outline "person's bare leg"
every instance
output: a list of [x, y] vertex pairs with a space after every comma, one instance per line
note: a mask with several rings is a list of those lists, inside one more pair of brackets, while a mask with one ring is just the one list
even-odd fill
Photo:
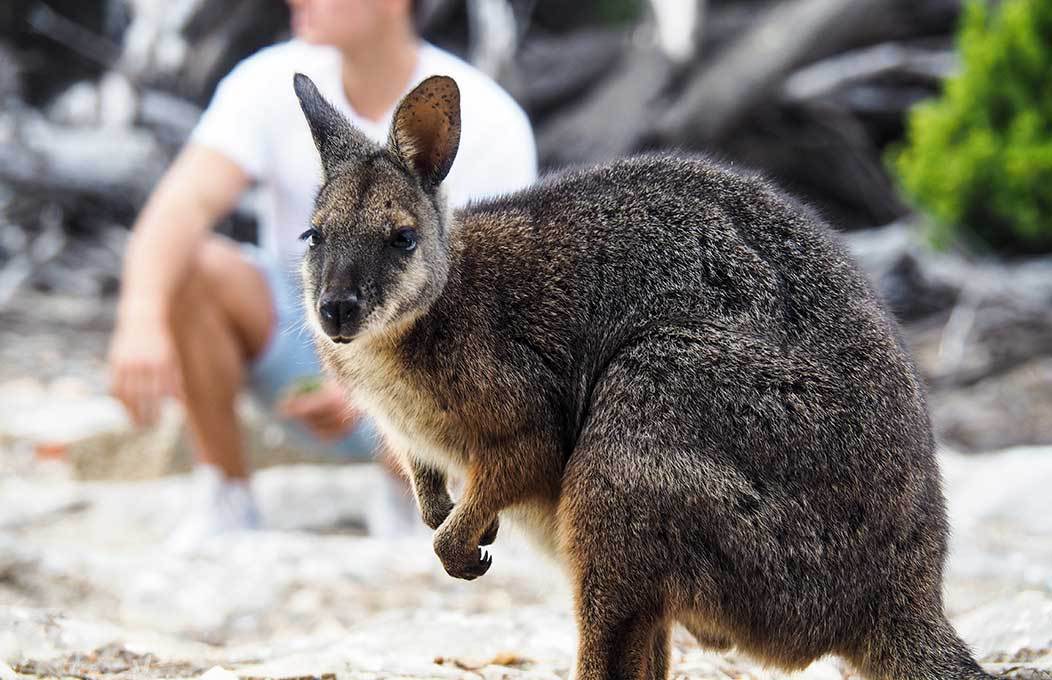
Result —
[[229, 478], [247, 479], [249, 467], [235, 407], [237, 397], [243, 384], [247, 362], [262, 351], [276, 323], [268, 285], [259, 270], [246, 259], [236, 245], [220, 237], [211, 236], [202, 243], [174, 306], [171, 321], [182, 374], [183, 401], [188, 423], [195, 442], [195, 455], [198, 461], [216, 466]]

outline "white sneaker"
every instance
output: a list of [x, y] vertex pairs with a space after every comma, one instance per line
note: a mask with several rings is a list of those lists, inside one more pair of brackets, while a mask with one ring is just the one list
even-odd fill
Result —
[[176, 552], [192, 551], [205, 540], [224, 533], [261, 528], [261, 519], [248, 481], [228, 479], [216, 466], [200, 464], [195, 466], [191, 478], [190, 505], [185, 515], [165, 542], [167, 548]]

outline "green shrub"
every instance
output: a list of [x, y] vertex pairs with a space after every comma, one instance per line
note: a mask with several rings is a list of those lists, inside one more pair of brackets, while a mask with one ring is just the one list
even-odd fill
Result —
[[978, 239], [991, 247], [1011, 252], [1032, 252], [1052, 250], [1052, 0], [1004, 0], [995, 13], [979, 0], [967, 3], [958, 39], [962, 71], [947, 81], [941, 98], [918, 105], [909, 115], [907, 145], [893, 153], [892, 162], [907, 193], [934, 218], [933, 238], [937, 245], [945, 245], [959, 237], [968, 240]]
[[636, 21], [642, 12], [642, 2], [638, 0], [601, 0], [597, 3], [596, 12], [601, 22], [605, 24], [630, 24]]

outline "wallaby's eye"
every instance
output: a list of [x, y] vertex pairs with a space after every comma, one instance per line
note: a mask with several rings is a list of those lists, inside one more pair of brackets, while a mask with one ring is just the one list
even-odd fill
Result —
[[400, 228], [395, 233], [390, 244], [395, 248], [409, 252], [415, 249], [417, 242], [417, 234], [414, 228]]
[[306, 241], [309, 248], [313, 248], [320, 244], [322, 240], [321, 232], [314, 228], [311, 228], [303, 232], [298, 239]]

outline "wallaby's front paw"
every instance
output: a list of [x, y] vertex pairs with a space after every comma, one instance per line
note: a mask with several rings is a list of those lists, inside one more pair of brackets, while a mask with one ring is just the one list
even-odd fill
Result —
[[426, 525], [433, 530], [437, 530], [450, 514], [454, 506], [453, 502], [448, 500], [428, 503], [421, 510], [423, 520]]
[[473, 580], [487, 572], [492, 563], [492, 557], [478, 546], [466, 546], [446, 538], [443, 534], [439, 533], [435, 536], [434, 547], [435, 551], [447, 573], [452, 577], [467, 580]]
[[495, 541], [499, 527], [499, 518], [495, 517], [493, 521], [484, 533], [480, 539], [479, 544], [483, 546], [490, 545]]
[[[422, 517], [425, 524], [433, 530], [437, 530], [449, 515], [454, 507], [454, 503], [448, 501], [444, 503], [436, 503], [430, 504], [422, 509]], [[490, 545], [495, 541], [499, 527], [499, 518], [495, 517], [493, 521], [483, 534], [479, 541], [479, 545]]]

